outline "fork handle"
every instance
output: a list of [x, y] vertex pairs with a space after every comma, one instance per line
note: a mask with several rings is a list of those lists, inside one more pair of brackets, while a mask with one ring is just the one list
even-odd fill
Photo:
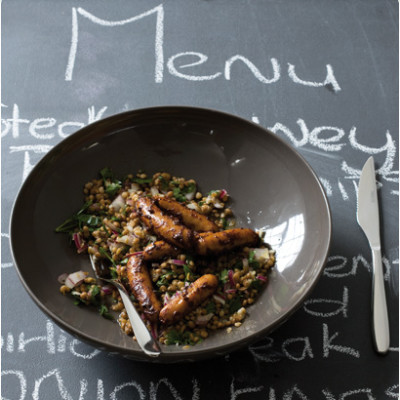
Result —
[[148, 329], [135, 308], [128, 294], [125, 289], [118, 284], [117, 287], [130, 321], [135, 334], [135, 336], [139, 345], [145, 353], [151, 357], [158, 357], [161, 352], [160, 348], [156, 340], [152, 336]]
[[380, 248], [374, 248], [372, 252], [373, 273], [372, 274], [372, 295], [373, 333], [375, 345], [377, 352], [381, 354], [388, 353], [390, 339], [389, 332], [389, 325], [383, 274], [383, 268]]

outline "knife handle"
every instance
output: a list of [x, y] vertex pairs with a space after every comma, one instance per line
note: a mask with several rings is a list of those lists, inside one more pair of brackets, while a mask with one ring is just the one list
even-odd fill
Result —
[[372, 252], [373, 271], [372, 276], [372, 294], [373, 332], [374, 340], [377, 352], [384, 355], [389, 349], [389, 343], [390, 339], [389, 334], [389, 326], [388, 315], [384, 284], [382, 258], [380, 249], [373, 249]]

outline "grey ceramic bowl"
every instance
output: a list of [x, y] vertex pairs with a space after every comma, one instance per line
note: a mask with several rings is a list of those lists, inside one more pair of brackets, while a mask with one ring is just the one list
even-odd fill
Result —
[[225, 187], [233, 201], [232, 207], [238, 220], [238, 226], [266, 230], [266, 239], [277, 252], [277, 263], [270, 275], [269, 283], [256, 303], [248, 309], [248, 317], [240, 328], [236, 328], [229, 334], [224, 330], [218, 331], [203, 342], [189, 349], [176, 346], [164, 346], [158, 362], [177, 362], [207, 358], [227, 353], [261, 338], [284, 322], [303, 302], [318, 281], [327, 258], [331, 236], [331, 221], [328, 203], [322, 187], [313, 171], [300, 155], [282, 140], [259, 126], [245, 120], [222, 112], [188, 107], [158, 107], [127, 112], [98, 121], [80, 130], [57, 145], [39, 162], [25, 181], [15, 202], [10, 227], [12, 250], [17, 270], [24, 286], [37, 305], [62, 328], [81, 339], [101, 349], [118, 353], [139, 360], [148, 360], [133, 340], [121, 332], [117, 324], [100, 317], [96, 310], [74, 306], [70, 298], [60, 294], [57, 279], [60, 274], [81, 269], [91, 271], [87, 256], [78, 256], [64, 235], [54, 233], [54, 228], [82, 206], [82, 186], [105, 166], [110, 166], [118, 175], [141, 170], [152, 173], [162, 170], [196, 180], [203, 191]]

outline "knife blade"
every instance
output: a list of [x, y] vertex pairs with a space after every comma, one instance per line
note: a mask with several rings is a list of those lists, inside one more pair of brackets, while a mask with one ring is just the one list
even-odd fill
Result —
[[368, 240], [372, 253], [372, 323], [374, 343], [376, 351], [382, 355], [388, 352], [390, 339], [388, 315], [384, 283], [381, 250], [379, 209], [376, 185], [374, 162], [372, 155], [365, 164], [362, 170], [358, 188], [357, 217], [358, 223], [364, 232]]

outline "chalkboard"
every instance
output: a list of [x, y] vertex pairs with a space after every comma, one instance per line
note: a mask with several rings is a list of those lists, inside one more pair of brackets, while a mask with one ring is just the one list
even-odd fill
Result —
[[[398, 399], [398, 296], [398, 160], [398, 2], [394, 0], [266, 0], [242, 1], [220, 0], [130, 1], [82, 0], [48, 1], [6, 0], [2, 2], [2, 89], [1, 103], [2, 169], [2, 262], [2, 331], [1, 335], [2, 375], [1, 396], [8, 399], [194, 399], [294, 399]], [[192, 364], [168, 366], [135, 362], [90, 347], [60, 329], [40, 311], [23, 289], [15, 270], [9, 248], [9, 217], [18, 189], [34, 165], [58, 142], [85, 125], [121, 111], [158, 105], [185, 105], [212, 108], [241, 116], [271, 130], [301, 153], [316, 172], [326, 191], [331, 206], [333, 222], [333, 241], [324, 274], [308, 299], [289, 321], [262, 340], [228, 356]], [[362, 166], [370, 155], [374, 155], [381, 210], [383, 259], [391, 333], [390, 350], [386, 356], [378, 356], [373, 348], [370, 326], [371, 254], [366, 240], [356, 222], [357, 185]]]

